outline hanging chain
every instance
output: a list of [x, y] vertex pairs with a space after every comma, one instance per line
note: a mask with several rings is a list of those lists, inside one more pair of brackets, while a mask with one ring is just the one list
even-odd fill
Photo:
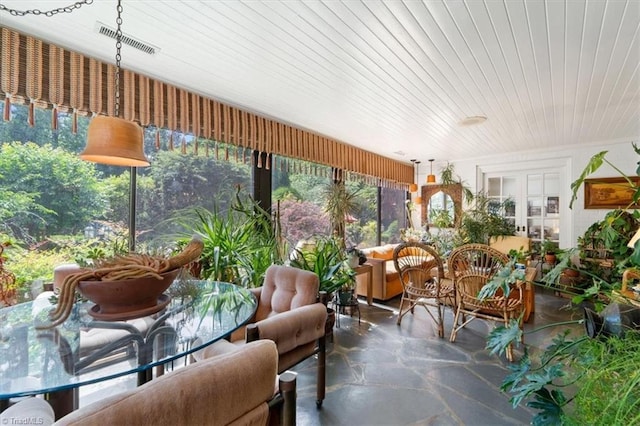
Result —
[[38, 9], [26, 10], [19, 10], [7, 8], [4, 4], [0, 4], [0, 11], [4, 11], [9, 13], [14, 16], [39, 15], [43, 15], [47, 17], [51, 17], [57, 14], [62, 13], [71, 13], [76, 9], [80, 9], [84, 5], [89, 5], [93, 3], [93, 0], [83, 0], [74, 3], [71, 5], [46, 11], [42, 11]]
[[116, 54], [115, 58], [116, 60], [115, 83], [115, 117], [119, 117], [120, 91], [120, 70], [121, 58], [122, 36], [122, 32], [121, 28], [122, 22], [122, 14], [123, 8], [121, 4], [121, 0], [118, 0], [117, 7], [117, 15], [116, 22], [117, 26], [116, 35]]
[[[14, 16], [36, 15], [35, 16], [43, 15], [47, 17], [51, 17], [60, 13], [70, 13], [77, 9], [79, 9], [85, 5], [91, 5], [94, 0], [82, 0], [65, 7], [62, 7], [46, 11], [42, 11], [38, 9], [22, 10], [11, 9], [0, 3], [0, 11], [8, 12], [10, 14]], [[116, 54], [115, 89], [115, 116], [119, 117], [120, 91], [120, 66], [121, 60], [122, 34], [121, 26], [122, 22], [122, 9], [121, 0], [118, 0], [117, 7], [117, 17], [116, 21], [117, 25], [116, 38]]]

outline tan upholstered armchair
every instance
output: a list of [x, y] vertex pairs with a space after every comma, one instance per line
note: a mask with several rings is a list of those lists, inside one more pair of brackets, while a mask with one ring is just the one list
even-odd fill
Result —
[[[275, 389], [278, 356], [275, 344], [269, 341], [259, 341], [244, 346], [233, 352], [192, 364], [162, 376], [134, 389], [105, 398], [77, 410], [57, 421], [54, 425], [81, 425], [85, 426], [120, 425], [212, 425], [243, 424], [259, 425], [276, 424], [295, 424], [295, 394], [296, 380], [294, 372], [281, 375], [278, 389]], [[3, 423], [10, 424], [13, 419], [37, 418], [39, 423], [53, 418], [53, 411], [45, 400], [38, 398], [27, 398], [0, 414]]]
[[233, 350], [235, 346], [258, 339], [269, 339], [276, 343], [279, 356], [278, 372], [283, 372], [314, 354], [318, 354], [317, 369], [317, 406], [321, 406], [325, 396], [325, 326], [327, 318], [327, 307], [322, 303], [318, 302], [319, 280], [315, 273], [296, 268], [272, 264], [267, 270], [263, 286], [252, 290], [258, 301], [258, 306], [254, 317], [246, 327], [246, 334], [235, 333], [230, 337], [233, 346], [220, 342], [206, 348], [196, 358], [208, 357]]

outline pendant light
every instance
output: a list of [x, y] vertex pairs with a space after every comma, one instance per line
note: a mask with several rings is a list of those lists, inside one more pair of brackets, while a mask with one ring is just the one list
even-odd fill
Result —
[[433, 163], [434, 159], [430, 159], [428, 160], [430, 163], [430, 173], [427, 177], [426, 180], [426, 184], [431, 185], [436, 183], [436, 177], [433, 173]]
[[120, 96], [120, 69], [122, 40], [121, 19], [122, 9], [121, 0], [117, 1], [116, 59], [115, 82], [115, 112], [113, 117], [107, 116], [96, 116], [91, 120], [88, 129], [86, 149], [79, 155], [81, 159], [97, 163], [118, 166], [143, 167], [149, 166], [149, 162], [145, 156], [143, 149], [143, 132], [141, 127], [135, 122], [119, 118]]
[[[416, 186], [416, 192], [418, 192], [418, 194], [414, 200], [415, 204], [421, 205], [422, 203], [422, 198], [419, 194], [418, 189], [419, 189], [417, 183]], [[415, 161], [416, 169], [416, 177], [415, 181], [418, 182], [419, 176], [419, 164], [422, 163], [418, 160]]]
[[[417, 183], [417, 179], [414, 179], [414, 183], [411, 183], [409, 186], [409, 192], [413, 193], [417, 192], [418, 188]], [[411, 159], [410, 161], [414, 164], [414, 174], [416, 173], [415, 170], [415, 164], [420, 162], [415, 159]]]

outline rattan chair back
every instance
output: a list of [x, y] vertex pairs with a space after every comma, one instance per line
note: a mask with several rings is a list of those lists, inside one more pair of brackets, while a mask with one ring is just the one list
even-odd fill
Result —
[[[406, 242], [398, 245], [394, 250], [393, 259], [395, 268], [399, 275], [403, 287], [403, 291], [397, 323], [400, 324], [403, 316], [409, 311], [413, 312], [416, 305], [423, 306], [436, 323], [439, 337], [444, 337], [443, 316], [443, 303], [448, 303], [450, 307], [455, 305], [455, 290], [452, 284], [447, 285], [445, 279], [444, 264], [434, 247], [420, 242]], [[436, 307], [437, 311], [436, 317], [426, 306]]]

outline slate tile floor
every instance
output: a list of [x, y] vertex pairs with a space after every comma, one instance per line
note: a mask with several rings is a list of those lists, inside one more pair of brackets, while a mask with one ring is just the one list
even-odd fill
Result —
[[[315, 407], [315, 359], [310, 359], [292, 369], [298, 373], [297, 424], [303, 426], [326, 425], [387, 425], [391, 426], [410, 425], [529, 425], [533, 413], [526, 407], [512, 408], [506, 394], [500, 392], [499, 387], [507, 372], [509, 364], [503, 356], [490, 355], [484, 348], [487, 334], [494, 324], [477, 319], [459, 332], [455, 343], [448, 342], [453, 316], [449, 308], [445, 312], [445, 339], [438, 339], [432, 320], [422, 308], [404, 317], [401, 326], [396, 326], [397, 312], [400, 301], [399, 297], [383, 304], [377, 303], [369, 307], [362, 299], [360, 304], [361, 320], [359, 325], [357, 317], [341, 316], [340, 328], [335, 328], [333, 342], [328, 343], [326, 400], [320, 410]], [[536, 290], [536, 311], [531, 321], [525, 325], [525, 331], [581, 315], [565, 308], [570, 302], [548, 292]], [[135, 375], [131, 375], [80, 388], [80, 406], [101, 398], [136, 386]], [[532, 351], [547, 345], [560, 328], [551, 328], [525, 337]], [[580, 327], [575, 327], [576, 333], [584, 332]], [[521, 349], [516, 349], [516, 358], [522, 353]]]
[[[333, 342], [328, 344], [327, 367], [327, 393], [322, 409], [317, 409], [315, 403], [315, 360], [309, 359], [295, 368], [298, 374], [297, 422], [301, 425], [514, 425], [529, 424], [533, 413], [524, 406], [513, 409], [508, 400], [508, 395], [500, 392], [499, 386], [508, 372], [508, 362], [504, 356], [491, 355], [484, 349], [486, 336], [493, 325], [489, 322], [475, 320], [459, 333], [455, 343], [438, 338], [430, 316], [421, 308], [403, 318], [401, 326], [396, 326], [398, 299], [368, 307], [363, 301], [360, 305], [362, 320], [358, 325], [357, 315], [341, 317], [341, 327], [334, 330]], [[580, 315], [564, 308], [569, 304], [568, 300], [556, 296], [547, 291], [537, 292], [535, 317], [526, 325], [525, 330], [531, 330], [542, 325], [564, 320]], [[546, 346], [559, 329], [552, 328], [525, 336], [532, 350]], [[445, 320], [445, 334], [450, 333], [453, 316], [447, 309]], [[516, 357], [521, 356], [521, 349], [516, 349]]]

